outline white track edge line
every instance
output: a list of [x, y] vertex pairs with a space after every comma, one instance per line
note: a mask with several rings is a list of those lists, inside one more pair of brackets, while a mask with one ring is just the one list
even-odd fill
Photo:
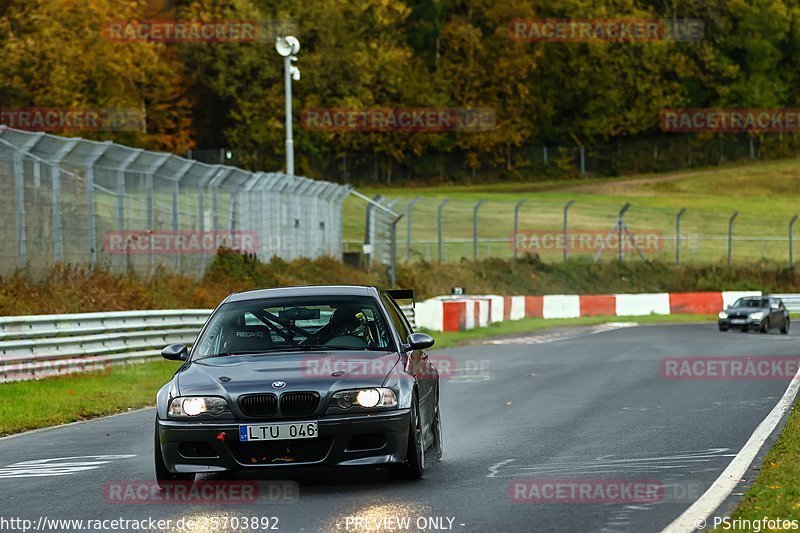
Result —
[[[767, 416], [760, 424], [739, 452], [706, 492], [685, 511], [662, 531], [662, 533], [676, 533], [691, 532], [705, 528], [706, 521], [728, 497], [736, 487], [760, 451], [766, 441], [773, 432], [785, 414], [792, 405], [800, 387], [800, 370], [798, 370], [781, 399]], [[712, 523], [707, 527], [713, 527]]]

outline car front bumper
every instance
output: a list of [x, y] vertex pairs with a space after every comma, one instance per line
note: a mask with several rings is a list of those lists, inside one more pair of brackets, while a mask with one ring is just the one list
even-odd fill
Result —
[[718, 319], [718, 326], [722, 329], [739, 329], [744, 330], [761, 328], [763, 319], [752, 319], [748, 317], [743, 319], [737, 318]]
[[[365, 466], [398, 463], [405, 459], [410, 421], [410, 409], [402, 409], [385, 412], [344, 416], [339, 415], [299, 420], [241, 421], [210, 421], [158, 420], [156, 428], [159, 433], [163, 459], [168, 470], [178, 473], [207, 473], [267, 469], [271, 470], [307, 466]], [[307, 439], [296, 439], [273, 441], [239, 442], [239, 425], [316, 421], [318, 425], [318, 437]]]

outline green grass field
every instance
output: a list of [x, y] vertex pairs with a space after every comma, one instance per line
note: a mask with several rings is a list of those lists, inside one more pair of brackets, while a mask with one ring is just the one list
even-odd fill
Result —
[[[675, 260], [675, 217], [681, 208], [687, 208], [681, 222], [681, 251], [684, 262], [719, 262], [727, 257], [728, 220], [735, 211], [740, 212], [734, 224], [733, 256], [735, 262], [751, 262], [762, 258], [780, 262], [788, 262], [788, 225], [792, 216], [800, 211], [800, 160], [794, 159], [715, 168], [667, 175], [649, 175], [601, 180], [596, 179], [421, 188], [361, 189], [367, 195], [379, 194], [396, 201], [392, 209], [406, 215], [409, 201], [418, 196], [422, 199], [413, 208], [411, 258], [437, 258], [437, 205], [444, 199], [451, 200], [442, 213], [446, 259], [454, 260], [473, 257], [473, 207], [480, 200], [487, 201], [479, 210], [479, 257], [512, 255], [513, 213], [515, 204], [522, 199], [526, 202], [520, 210], [519, 229], [521, 233], [532, 231], [560, 234], [563, 222], [563, 207], [570, 199], [575, 202], [569, 211], [569, 226], [572, 231], [604, 237], [612, 230], [621, 206], [628, 202], [632, 205], [624, 219], [634, 235], [657, 235], [659, 244], [648, 250], [647, 256], [666, 261]], [[345, 202], [344, 239], [363, 242], [365, 209], [363, 201], [351, 197]], [[406, 256], [407, 216], [398, 225], [399, 257]], [[539, 248], [544, 260], [561, 260], [562, 248]], [[529, 241], [520, 243], [520, 251], [536, 251]], [[602, 258], [616, 257], [616, 249], [603, 253]], [[594, 256], [595, 248], [586, 252]]]
[[159, 388], [167, 382], [180, 365], [171, 361], [155, 360], [144, 363], [113, 366], [104, 371], [38, 380], [6, 383], [0, 384], [0, 436], [33, 429], [89, 419], [155, 404], [155, 395]]

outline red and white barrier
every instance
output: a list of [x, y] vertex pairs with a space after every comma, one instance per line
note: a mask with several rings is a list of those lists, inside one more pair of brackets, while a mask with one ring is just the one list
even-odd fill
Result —
[[433, 298], [416, 304], [415, 313], [417, 326], [434, 331], [460, 331], [487, 326], [495, 322], [528, 318], [573, 318], [591, 316], [632, 316], [682, 314], [715, 314], [742, 296], [761, 296], [761, 291], [725, 291], [719, 292], [658, 293], [599, 295], [488, 296], [449, 296]]

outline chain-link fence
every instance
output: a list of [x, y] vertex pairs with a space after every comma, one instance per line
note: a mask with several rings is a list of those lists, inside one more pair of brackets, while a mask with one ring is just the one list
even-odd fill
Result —
[[[720, 165], [736, 161], [757, 160], [772, 160], [800, 155], [800, 135], [793, 133], [763, 133], [756, 137], [746, 133], [671, 133], [584, 146], [557, 144], [510, 146], [503, 156], [479, 155], [479, 151], [454, 148], [446, 152], [431, 149], [420, 154], [406, 153], [398, 159], [385, 152], [372, 150], [350, 153], [338, 149], [335, 156], [324, 147], [312, 154], [305, 154], [303, 163], [309, 175], [326, 177], [343, 183], [397, 185], [408, 183], [438, 183], [444, 179], [456, 183], [478, 183], [512, 179], [565, 178], [595, 176], [614, 176], [654, 172], [658, 173]], [[210, 163], [231, 164], [251, 169], [274, 168], [282, 163], [276, 154], [267, 150], [245, 150], [230, 147], [211, 150], [195, 150], [187, 154], [190, 158]]]
[[5, 274], [19, 268], [36, 277], [59, 263], [100, 266], [116, 272], [134, 271], [147, 274], [159, 266], [194, 276], [200, 276], [221, 246], [267, 258], [275, 255], [286, 258], [329, 256], [341, 257], [342, 225], [342, 203], [352, 190], [346, 186], [276, 173], [254, 173], [223, 165], [211, 165], [174, 156], [117, 145], [14, 130], [0, 126], [0, 221], [0, 273]]
[[[469, 201], [458, 199], [424, 197], [426, 198], [378, 199], [404, 218], [396, 224], [396, 255], [405, 260], [454, 261], [496, 257], [507, 258], [528, 253], [550, 262], [561, 261], [569, 257], [585, 257], [594, 261], [621, 260], [641, 260], [688, 264], [715, 263], [751, 263], [764, 259], [789, 266], [797, 262], [799, 225], [792, 214], [718, 211], [637, 205], [635, 199], [629, 204], [604, 198], [556, 201], [530, 198], [523, 201]], [[377, 229], [370, 243], [375, 259], [387, 263], [392, 251], [391, 233], [379, 229], [390, 228], [395, 218], [382, 210], [373, 209], [371, 226]], [[361, 240], [347, 238], [344, 243], [344, 251], [362, 251]]]

